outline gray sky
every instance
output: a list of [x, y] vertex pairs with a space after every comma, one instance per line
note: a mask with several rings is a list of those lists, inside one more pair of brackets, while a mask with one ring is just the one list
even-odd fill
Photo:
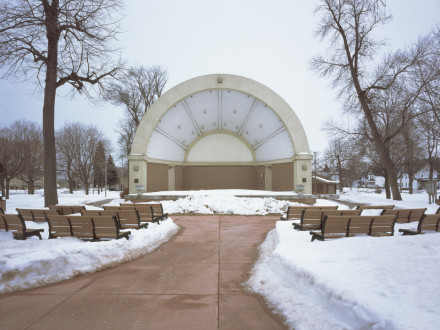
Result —
[[[340, 106], [335, 99], [336, 91], [330, 88], [328, 79], [320, 78], [309, 69], [308, 61], [315, 55], [325, 51], [325, 45], [312, 36], [318, 23], [312, 12], [318, 1], [278, 0], [225, 0], [221, 1], [205, 0], [164, 0], [158, 1], [128, 0], [123, 21], [124, 32], [119, 38], [123, 56], [130, 65], [160, 65], [168, 70], [169, 78], [166, 90], [188, 79], [205, 74], [224, 73], [240, 75], [256, 80], [270, 88], [287, 101], [296, 113], [304, 126], [312, 151], [321, 151], [327, 146], [327, 138], [321, 131], [322, 123], [329, 118], [343, 117]], [[393, 15], [393, 21], [380, 31], [381, 35], [388, 38], [393, 47], [401, 47], [415, 40], [440, 21], [440, 0], [388, 0], [388, 12]], [[122, 110], [109, 105], [99, 106], [91, 104], [80, 95], [73, 99], [58, 97], [56, 103], [56, 128], [61, 127], [66, 120], [96, 124], [112, 142], [116, 150], [118, 119], [122, 117]], [[42, 123], [42, 97], [36, 93], [33, 84], [0, 80], [0, 126], [8, 125], [15, 120], [22, 118]]]

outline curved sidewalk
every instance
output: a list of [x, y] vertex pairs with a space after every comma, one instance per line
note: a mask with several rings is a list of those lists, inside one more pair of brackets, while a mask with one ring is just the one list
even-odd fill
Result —
[[42, 288], [0, 296], [0, 329], [20, 329], [24, 328], [45, 329], [65, 328], [70, 329], [103, 329], [115, 328], [138, 329], [283, 329], [287, 328], [279, 317], [271, 313], [261, 297], [248, 292], [239, 284], [247, 280], [249, 272], [258, 255], [258, 246], [265, 238], [268, 231], [274, 228], [277, 217], [249, 216], [173, 216], [174, 221], [182, 228], [175, 237], [156, 251], [136, 260], [116, 267]]

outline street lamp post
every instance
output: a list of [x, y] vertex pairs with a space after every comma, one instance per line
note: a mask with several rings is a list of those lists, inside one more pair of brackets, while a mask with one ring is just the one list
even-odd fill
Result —
[[107, 197], [107, 156], [106, 154], [105, 161], [105, 197]]
[[314, 186], [314, 192], [316, 196], [317, 193], [317, 156], [318, 152], [316, 150], [314, 153], [314, 175], [315, 179]]

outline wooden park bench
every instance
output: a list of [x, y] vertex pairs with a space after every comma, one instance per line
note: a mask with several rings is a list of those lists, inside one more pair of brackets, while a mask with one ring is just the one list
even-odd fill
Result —
[[132, 210], [134, 209], [138, 211], [140, 222], [155, 222], [159, 224], [160, 219], [154, 216], [154, 214], [153, 210], [150, 205], [144, 204], [139, 204], [135, 206], [104, 206], [104, 210], [118, 211], [125, 210]]
[[121, 206], [107, 206], [105, 205], [103, 206], [104, 210], [120, 210], [121, 208]]
[[337, 206], [289, 206], [287, 210], [287, 212], [285, 216], [281, 216], [280, 220], [298, 220], [302, 217], [302, 213], [305, 209], [312, 210], [335, 210], [339, 207]]
[[309, 235], [312, 235], [311, 241], [313, 242], [316, 238], [317, 239], [324, 241], [324, 240], [330, 238], [337, 238], [346, 236], [348, 224], [351, 216], [325, 216], [323, 220], [322, 225], [319, 232], [315, 231], [311, 231]]
[[396, 217], [392, 215], [383, 215], [379, 216], [375, 216], [372, 222], [370, 231], [369, 235], [372, 236], [393, 236], [394, 234], [394, 230], [396, 221]]
[[393, 209], [394, 207], [394, 205], [359, 205], [355, 208], [360, 210], [375, 209]]
[[37, 236], [41, 240], [42, 238], [40, 233], [45, 231], [42, 229], [27, 229], [24, 221], [20, 214], [4, 214], [0, 215], [3, 219], [6, 231], [11, 231], [14, 236], [14, 239], [20, 240], [24, 240], [28, 237]]
[[396, 216], [392, 215], [388, 215], [384, 216], [325, 216], [321, 226], [321, 232], [310, 232], [313, 242], [315, 239], [324, 240], [328, 238], [349, 237], [362, 234], [373, 236], [394, 236], [394, 229], [396, 221]]
[[315, 209], [304, 209], [301, 215], [300, 220], [294, 220], [292, 223], [294, 229], [305, 230], [310, 230], [319, 229], [321, 226], [322, 216], [324, 211]]
[[56, 209], [28, 209], [16, 208], [16, 210], [22, 217], [24, 221], [45, 222], [46, 222], [46, 215], [50, 214], [51, 215], [55, 215], [60, 214], [58, 210]]
[[424, 214], [422, 218], [419, 221], [417, 228], [417, 230], [403, 229], [399, 229], [399, 233], [400, 232], [404, 235], [413, 235], [422, 234], [426, 233], [423, 231], [431, 231], [440, 232], [440, 214]]
[[[117, 220], [115, 216], [96, 216], [92, 218], [94, 233], [94, 240], [111, 239], [116, 239], [125, 238], [128, 240], [131, 233], [130, 231], [121, 231]], [[74, 218], [73, 216], [69, 218]]]
[[6, 225], [6, 223], [2, 216], [2, 215], [6, 213], [4, 211], [1, 207], [0, 209], [0, 230], [5, 230], [5, 231], [7, 230]]
[[73, 205], [69, 206], [63, 205], [49, 205], [49, 209], [54, 209], [58, 210], [61, 215], [68, 215], [73, 214], [80, 213], [82, 212], [80, 211], [85, 209], [85, 206], [81, 205]]
[[311, 230], [320, 229], [322, 223], [325, 216], [357, 216], [361, 214], [361, 210], [345, 210], [327, 209], [319, 210], [308, 208], [306, 208], [303, 212], [301, 216], [300, 220], [294, 220], [292, 224], [294, 229], [305, 230]]
[[168, 217], [168, 213], [164, 213], [163, 209], [163, 205], [160, 203], [154, 202], [150, 202], [148, 203], [122, 203], [120, 204], [121, 208], [133, 208], [145, 206], [151, 206], [153, 210], [154, 218], [159, 218], [159, 220], [164, 220]]
[[121, 210], [117, 211], [117, 215], [121, 230], [122, 229], [126, 229], [131, 228], [138, 229], [147, 228], [149, 223], [150, 222], [142, 222], [139, 215], [139, 211], [136, 209], [132, 209], [128, 210]]
[[137, 209], [133, 208], [129, 208], [125, 209], [121, 208], [117, 210], [85, 210], [81, 211], [83, 216], [92, 216], [90, 217], [99, 216], [115, 216], [118, 222], [120, 229], [138, 229], [147, 228], [149, 222], [141, 222]]
[[426, 210], [426, 207], [421, 209], [384, 209], [381, 215], [393, 215], [397, 216], [397, 220], [395, 220], [399, 223], [406, 223], [414, 221], [420, 221]]
[[129, 239], [130, 231], [120, 231], [119, 224], [115, 216], [104, 216], [96, 215], [92, 217], [90, 216], [72, 216], [60, 215], [58, 216], [48, 216], [47, 219], [49, 224], [50, 238], [73, 236], [85, 240], [91, 240], [93, 241], [105, 239], [117, 239], [124, 238]]
[[48, 223], [49, 231], [49, 239], [60, 237], [65, 237], [74, 236], [72, 230], [71, 224], [68, 216], [64, 215], [47, 215], [46, 218]]
[[141, 222], [155, 222], [158, 224], [160, 224], [160, 217], [155, 217], [153, 209], [150, 205], [145, 205], [147, 206], [136, 206], [136, 208], [134, 208], [138, 211], [139, 217]]

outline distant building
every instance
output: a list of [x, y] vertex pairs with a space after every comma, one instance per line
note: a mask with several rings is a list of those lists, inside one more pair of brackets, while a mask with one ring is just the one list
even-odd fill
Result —
[[312, 190], [313, 194], [336, 194], [339, 185], [339, 181], [329, 179], [318, 176], [313, 176], [312, 179]]
[[[429, 180], [429, 166], [430, 165], [426, 164], [419, 170], [414, 174], [414, 181], [410, 183], [409, 176], [407, 173], [403, 173], [399, 181], [399, 184], [402, 189], [409, 189], [410, 185], [414, 189], [419, 190], [424, 189], [426, 184]], [[439, 182], [438, 183], [439, 174], [435, 169], [433, 172], [433, 180], [437, 180], [437, 189], [440, 189]]]
[[370, 170], [370, 171], [362, 173], [361, 178], [355, 182], [354, 186], [358, 188], [384, 188], [385, 184], [385, 179], [382, 175], [376, 174]]

